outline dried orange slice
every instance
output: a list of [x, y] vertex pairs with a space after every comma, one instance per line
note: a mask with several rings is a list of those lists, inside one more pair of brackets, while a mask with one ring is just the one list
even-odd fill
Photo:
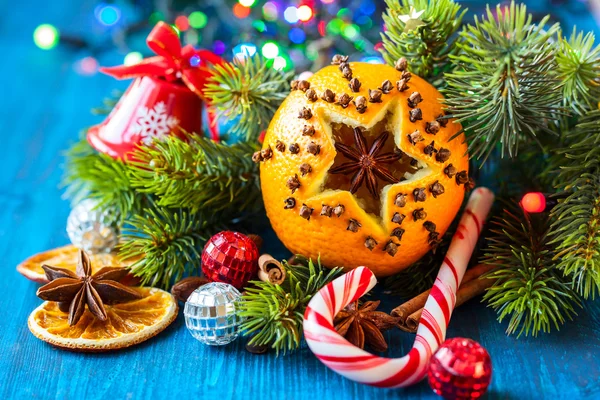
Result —
[[143, 295], [142, 299], [120, 304], [110, 305], [105, 305], [108, 317], [104, 322], [95, 318], [87, 308], [79, 321], [73, 326], [68, 325], [68, 313], [60, 310], [57, 302], [44, 302], [30, 314], [28, 321], [29, 329], [36, 337], [58, 347], [74, 350], [87, 351], [102, 351], [122, 349], [142, 342], [158, 334], [174, 321], [177, 315], [178, 309], [177, 301], [170, 293], [156, 288], [140, 287], [136, 289]]
[[[30, 280], [42, 283], [47, 283], [48, 281], [41, 267], [44, 264], [67, 269], [75, 272], [78, 259], [79, 249], [72, 245], [68, 245], [40, 253], [30, 257], [17, 266], [17, 271]], [[92, 273], [106, 266], [121, 267], [127, 267], [137, 260], [131, 259], [125, 261], [121, 260], [116, 253], [100, 253], [98, 254], [90, 254], [90, 258], [92, 267]]]

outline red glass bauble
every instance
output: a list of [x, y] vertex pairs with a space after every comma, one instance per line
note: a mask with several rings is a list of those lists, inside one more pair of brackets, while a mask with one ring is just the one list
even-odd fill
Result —
[[255, 243], [247, 236], [237, 232], [227, 231], [223, 231], [213, 236], [205, 245], [202, 255], [202, 270], [207, 279], [214, 282], [221, 282], [230, 284], [240, 290], [257, 272], [259, 252]]
[[428, 373], [429, 384], [435, 393], [447, 399], [478, 399], [486, 392], [491, 380], [492, 368], [491, 359], [485, 348], [475, 341], [465, 338], [453, 338], [445, 341], [431, 358]]

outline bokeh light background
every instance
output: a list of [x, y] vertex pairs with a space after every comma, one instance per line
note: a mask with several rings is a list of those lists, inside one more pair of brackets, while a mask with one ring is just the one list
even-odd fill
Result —
[[[141, 0], [94, 1], [61, 1], [61, 7], [78, 7], [80, 18], [67, 25], [34, 8], [26, 21], [37, 24], [32, 29], [33, 43], [42, 50], [68, 52], [77, 73], [89, 76], [96, 75], [99, 65], [132, 64], [151, 54], [145, 43], [145, 37], [155, 22], [164, 21], [176, 27], [184, 43], [211, 50], [227, 59], [257, 52], [270, 59], [272, 68], [299, 72], [321, 68], [333, 52], [350, 54], [352, 59], [376, 63], [383, 62], [378, 51], [382, 26], [381, 14], [385, 7], [384, 0]], [[568, 31], [575, 25], [580, 29], [598, 31], [595, 16], [600, 8], [597, 1], [525, 0], [530, 10], [537, 19], [548, 13]], [[466, 20], [484, 12], [486, 1], [458, 1], [469, 10]], [[59, 4], [50, 1], [46, 7]]]

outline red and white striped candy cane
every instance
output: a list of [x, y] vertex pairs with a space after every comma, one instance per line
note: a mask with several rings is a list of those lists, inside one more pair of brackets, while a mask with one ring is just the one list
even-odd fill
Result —
[[364, 267], [359, 267], [336, 279], [321, 289], [310, 301], [305, 313], [303, 327], [306, 340], [313, 353], [327, 366], [336, 372], [354, 381], [380, 387], [404, 387], [420, 381], [425, 375], [430, 357], [445, 339], [446, 330], [455, 304], [457, 291], [494, 199], [493, 193], [488, 188], [479, 188], [473, 191], [432, 289], [425, 305], [412, 349], [404, 357], [394, 359], [375, 356], [353, 345], [336, 332], [333, 325], [334, 316], [342, 309], [366, 293], [376, 284], [377, 280], [371, 271]]

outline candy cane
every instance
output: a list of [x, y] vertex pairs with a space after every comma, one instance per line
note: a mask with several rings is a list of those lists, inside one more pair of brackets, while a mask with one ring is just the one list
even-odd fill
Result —
[[369, 291], [378, 282], [370, 270], [364, 267], [359, 267], [336, 279], [321, 289], [310, 301], [305, 313], [303, 326], [305, 338], [312, 352], [327, 366], [336, 372], [354, 381], [380, 387], [404, 387], [420, 381], [426, 374], [428, 363], [432, 354], [445, 339], [446, 330], [456, 301], [456, 293], [481, 232], [482, 225], [488, 214], [494, 199], [493, 193], [486, 188], [478, 188], [472, 194], [452, 240], [447, 254], [425, 305], [412, 349], [404, 357], [394, 359], [375, 356], [353, 345], [336, 332], [333, 325], [333, 319], [339, 311]]

